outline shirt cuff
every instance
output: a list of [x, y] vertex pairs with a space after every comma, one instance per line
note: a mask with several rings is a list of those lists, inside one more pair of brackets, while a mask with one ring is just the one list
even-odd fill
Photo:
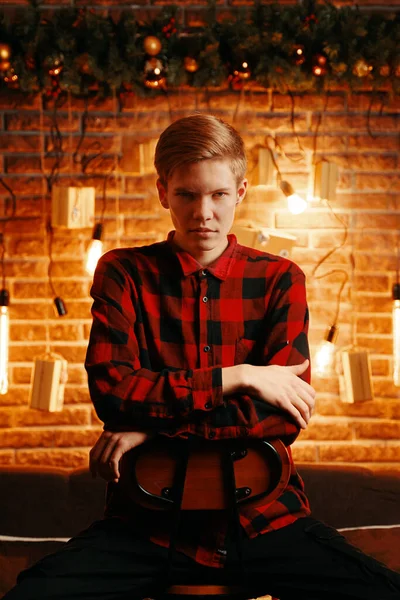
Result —
[[193, 371], [192, 384], [193, 410], [209, 411], [224, 404], [223, 398], [222, 381], [222, 367], [211, 367], [206, 369], [201, 369]]

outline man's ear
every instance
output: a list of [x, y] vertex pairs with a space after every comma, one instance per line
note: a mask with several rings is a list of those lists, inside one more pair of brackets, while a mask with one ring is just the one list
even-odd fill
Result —
[[167, 193], [166, 189], [162, 183], [160, 179], [157, 179], [156, 186], [158, 191], [159, 199], [161, 204], [165, 209], [169, 209], [169, 206], [167, 198]]
[[238, 205], [242, 202], [245, 197], [247, 190], [248, 181], [249, 180], [245, 179], [240, 182], [240, 183], [238, 187], [236, 205]]

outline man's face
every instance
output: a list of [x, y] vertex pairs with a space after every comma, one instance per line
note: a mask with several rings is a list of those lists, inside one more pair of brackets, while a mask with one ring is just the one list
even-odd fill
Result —
[[237, 184], [231, 169], [229, 159], [209, 159], [184, 165], [174, 170], [168, 181], [167, 189], [158, 181], [157, 186], [162, 207], [169, 209], [176, 232], [174, 240], [177, 244], [196, 258], [200, 258], [209, 263], [217, 258], [223, 252], [227, 245], [227, 235], [231, 228], [233, 221], [236, 207], [243, 199], [246, 193], [247, 183], [246, 179]]

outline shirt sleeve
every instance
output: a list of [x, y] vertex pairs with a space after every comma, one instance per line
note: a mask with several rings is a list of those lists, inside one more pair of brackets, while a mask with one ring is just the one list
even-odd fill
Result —
[[92, 312], [93, 319], [85, 363], [88, 376], [89, 392], [98, 416], [105, 424], [105, 428], [116, 431], [146, 428], [164, 429], [188, 419], [195, 414], [205, 413], [223, 404], [221, 367], [215, 367], [155, 372], [141, 366], [139, 345], [135, 333], [135, 325], [138, 320], [133, 291], [133, 283], [120, 263], [110, 251], [100, 259], [94, 277], [91, 293], [93, 299]]
[[[292, 268], [281, 275], [276, 286], [266, 313], [266, 322], [262, 364], [288, 366], [302, 363], [306, 359], [310, 358], [308, 338], [309, 314], [306, 297], [305, 274], [292, 262]], [[229, 414], [234, 409], [237, 426], [237, 437], [242, 436], [267, 439], [280, 438], [287, 445], [294, 442], [300, 431], [300, 427], [291, 417], [288, 413], [257, 398], [246, 394], [224, 397]], [[310, 383], [310, 367], [300, 376], [305, 382]], [[222, 417], [221, 410], [217, 411]]]

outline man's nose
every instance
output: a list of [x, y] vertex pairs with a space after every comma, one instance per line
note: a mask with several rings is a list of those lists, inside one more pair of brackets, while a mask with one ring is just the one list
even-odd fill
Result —
[[212, 207], [212, 201], [208, 196], [199, 197], [195, 204], [194, 209], [194, 218], [211, 219], [213, 214]]

